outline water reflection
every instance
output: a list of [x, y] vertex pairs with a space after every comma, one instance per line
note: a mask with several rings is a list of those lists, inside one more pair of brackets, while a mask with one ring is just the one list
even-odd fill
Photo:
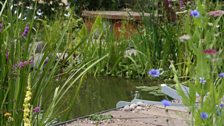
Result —
[[[115, 108], [116, 103], [121, 100], [127, 101], [131, 101], [134, 98], [138, 98], [147, 100], [151, 100], [158, 101], [162, 99], [162, 97], [155, 96], [146, 92], [136, 91], [136, 86], [149, 85], [149, 83], [145, 83], [144, 81], [136, 80], [131, 80], [120, 78], [104, 77], [92, 78], [94, 77], [89, 77], [84, 79], [84, 82], [81, 87], [74, 104], [72, 107], [70, 115], [65, 118], [63, 116], [63, 120], [71, 119], [77, 117], [94, 113], [112, 108]], [[69, 92], [70, 97], [74, 97], [75, 93], [75, 91], [70, 91], [72, 92]], [[150, 85], [156, 85], [151, 82]], [[66, 104], [69, 105], [69, 102]], [[76, 88], [75, 86], [74, 89]]]

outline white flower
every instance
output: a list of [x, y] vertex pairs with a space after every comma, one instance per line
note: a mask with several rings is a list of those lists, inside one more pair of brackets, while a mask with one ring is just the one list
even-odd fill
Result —
[[189, 35], [184, 35], [180, 37], [179, 38], [181, 42], [183, 42], [187, 41], [191, 39], [191, 36]]
[[21, 12], [18, 17], [18, 19], [21, 19], [22, 15]]
[[44, 13], [40, 10], [42, 9], [38, 9], [37, 14], [38, 16], [42, 16], [43, 14]]
[[137, 54], [137, 50], [133, 49], [129, 49], [124, 52], [124, 57], [132, 56], [136, 56]]
[[66, 17], [70, 17], [70, 13], [68, 12], [69, 13], [65, 13], [64, 16]]
[[[208, 26], [212, 26], [210, 27], [214, 26], [214, 24], [210, 22], [209, 21]], [[219, 28], [220, 26], [221, 25], [216, 25], [216, 28]]]

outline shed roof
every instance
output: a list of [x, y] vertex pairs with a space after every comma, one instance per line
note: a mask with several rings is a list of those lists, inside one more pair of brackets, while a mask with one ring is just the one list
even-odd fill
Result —
[[93, 18], [97, 17], [99, 15], [103, 18], [109, 19], [113, 19], [115, 20], [119, 19], [132, 20], [130, 19], [138, 20], [142, 20], [142, 17], [145, 16], [150, 16], [150, 14], [148, 13], [139, 12], [127, 11], [86, 11], [86, 10], [82, 12], [82, 16], [84, 17]]

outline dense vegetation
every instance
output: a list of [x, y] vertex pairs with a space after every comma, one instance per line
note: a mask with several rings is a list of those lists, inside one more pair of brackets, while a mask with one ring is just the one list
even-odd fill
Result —
[[[82, 77], [87, 73], [95, 76], [99, 75], [104, 76], [118, 76], [126, 78], [142, 78], [148, 76], [148, 70], [152, 69], [161, 74], [151, 77], [154, 79], [164, 79], [173, 78], [177, 84], [177, 88], [183, 99], [184, 104], [190, 106], [193, 117], [192, 122], [196, 125], [223, 125], [223, 109], [223, 70], [223, 40], [224, 36], [223, 27], [224, 22], [223, 18], [224, 12], [220, 10], [221, 6], [220, 2], [212, 3], [209, 1], [202, 1], [190, 2], [182, 4], [176, 1], [169, 3], [150, 0], [143, 7], [141, 2], [137, 2], [136, 6], [132, 6], [115, 0], [94, 2], [89, 0], [79, 1], [70, 1], [68, 5], [55, 1], [51, 3], [40, 4], [36, 2], [30, 2], [18, 3], [6, 0], [0, 3], [1, 8], [0, 13], [0, 121], [0, 125], [4, 125], [15, 126], [19, 124], [27, 126], [32, 125], [51, 125], [57, 122], [61, 114], [66, 114], [67, 111], [61, 112], [62, 101], [69, 89], [79, 82], [76, 90], [78, 91], [82, 81]], [[122, 26], [121, 35], [118, 40], [111, 30], [110, 22], [99, 17], [97, 17], [90, 31], [86, 27], [83, 20], [79, 15], [81, 13], [80, 9], [94, 9], [111, 10], [124, 8], [125, 7], [132, 7], [140, 12], [147, 12], [151, 15], [147, 17], [142, 17], [142, 24], [137, 29], [137, 33], [127, 38], [125, 35], [126, 28]], [[63, 83], [56, 85], [53, 91], [48, 90], [48, 86], [54, 84], [56, 78], [60, 78], [62, 76], [67, 76]], [[190, 93], [186, 95], [181, 88], [182, 83], [190, 87]], [[200, 94], [199, 105], [195, 107], [196, 94]], [[112, 6], [108, 6], [108, 2], [113, 2]], [[123, 21], [123, 26], [129, 22]], [[71, 104], [76, 101], [71, 100]], [[49, 96], [46, 100], [45, 96]]]

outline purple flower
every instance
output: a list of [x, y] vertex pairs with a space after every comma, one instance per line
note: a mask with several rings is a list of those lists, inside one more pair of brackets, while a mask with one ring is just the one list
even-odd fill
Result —
[[220, 106], [220, 108], [224, 108], [224, 104], [221, 103]]
[[205, 112], [201, 112], [200, 117], [203, 119], [207, 119], [208, 118], [208, 114]]
[[210, 17], [211, 16], [215, 17], [222, 16], [224, 15], [224, 11], [222, 10], [214, 10], [216, 11], [211, 11], [208, 13]]
[[29, 25], [26, 25], [26, 26], [22, 34], [23, 37], [26, 37], [29, 31]]
[[178, 1], [181, 3], [179, 3], [180, 5], [181, 10], [183, 7], [184, 9], [184, 4], [183, 0]]
[[7, 49], [6, 51], [6, 62], [7, 62], [9, 57], [9, 53]]
[[220, 78], [224, 78], [224, 72], [223, 72], [219, 74], [219, 76]]
[[199, 81], [201, 84], [205, 84], [206, 82], [205, 78], [203, 77], [199, 77]]
[[152, 70], [148, 71], [148, 74], [152, 76], [153, 77], [159, 77], [160, 75], [160, 71], [157, 69], [151, 69]]
[[38, 106], [34, 108], [33, 111], [35, 113], [39, 113], [41, 109], [40, 108], [39, 106]]
[[217, 50], [213, 49], [207, 49], [202, 51], [204, 52], [202, 53], [209, 55], [215, 55], [217, 52]]
[[28, 61], [23, 61], [25, 62], [21, 61], [13, 66], [15, 67], [22, 68], [28, 65], [33, 63], [33, 60], [26, 60]]
[[3, 24], [4, 23], [0, 22], [0, 33], [3, 29]]
[[166, 101], [165, 99], [161, 101], [164, 106], [166, 107], [171, 105], [171, 102], [167, 100]]
[[200, 16], [200, 13], [196, 10], [191, 10], [190, 15], [190, 16], [195, 17], [196, 17], [196, 18]]

